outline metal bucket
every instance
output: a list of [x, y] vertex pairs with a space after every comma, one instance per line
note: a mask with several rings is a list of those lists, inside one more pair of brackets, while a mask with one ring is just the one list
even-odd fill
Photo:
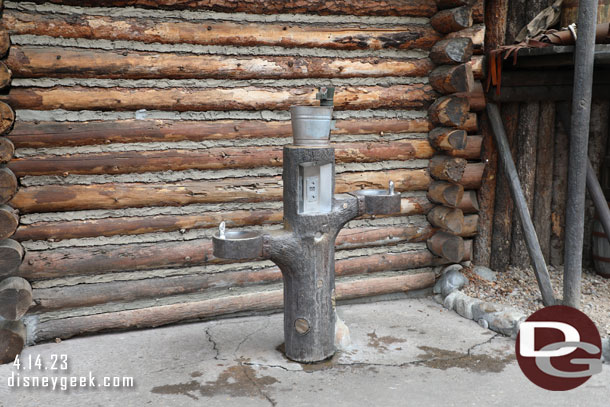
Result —
[[316, 146], [329, 144], [333, 110], [333, 106], [293, 106], [290, 108], [294, 145], [305, 146], [311, 145]]

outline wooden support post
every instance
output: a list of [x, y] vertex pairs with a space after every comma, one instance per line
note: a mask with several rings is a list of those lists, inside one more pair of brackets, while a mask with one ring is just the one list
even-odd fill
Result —
[[464, 217], [463, 213], [460, 209], [441, 206], [437, 206], [428, 213], [427, 218], [430, 223], [434, 226], [440, 228], [453, 234], [459, 235], [461, 233], [464, 226]]
[[553, 290], [547, 268], [542, 255], [533, 224], [530, 217], [526, 201], [521, 188], [516, 168], [513, 161], [502, 123], [501, 117], [497, 106], [490, 102], [487, 106], [487, 110], [493, 130], [499, 153], [501, 163], [508, 177], [512, 195], [519, 213], [528, 249], [534, 268], [535, 273], [542, 296], [544, 305], [549, 306], [555, 304]]
[[430, 19], [430, 23], [435, 30], [444, 34], [462, 30], [471, 27], [473, 23], [472, 11], [471, 7], [464, 6], [440, 11]]
[[591, 104], [595, 46], [596, 19], [598, 4], [598, 0], [581, 0], [579, 4], [578, 23], [578, 34], [574, 56], [575, 66], [570, 139], [568, 182], [568, 193], [566, 207], [565, 253], [563, 289], [564, 293], [564, 305], [580, 308], [582, 265], [582, 257], [584, 226], [584, 215], [588, 141]]
[[29, 283], [24, 279], [20, 277], [10, 277], [0, 281], [0, 317], [9, 320], [15, 321], [21, 319], [26, 313], [32, 304], [32, 289]]

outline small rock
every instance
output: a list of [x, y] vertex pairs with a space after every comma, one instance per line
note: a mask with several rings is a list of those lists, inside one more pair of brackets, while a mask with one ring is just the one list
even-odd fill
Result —
[[445, 297], [455, 290], [461, 289], [468, 281], [466, 277], [457, 269], [452, 269], [445, 272], [439, 279], [435, 285], [433, 289], [433, 293], [438, 294], [440, 293], [443, 297]]
[[473, 272], [479, 276], [480, 277], [488, 281], [496, 281], [497, 279], [496, 272], [486, 267], [482, 266], [475, 266], [473, 270]]
[[462, 294], [456, 298], [455, 302], [455, 306], [454, 308], [457, 313], [463, 317], [469, 319], [473, 319], [473, 315], [472, 310], [473, 306], [481, 302], [479, 299], [475, 299], [461, 293], [458, 294]]
[[456, 299], [460, 293], [459, 291], [454, 291], [448, 295], [444, 298], [443, 305], [446, 308], [453, 311], [455, 303]]
[[487, 321], [484, 319], [480, 319], [477, 321], [479, 325], [485, 329], [488, 329], [489, 325]]
[[488, 302], [481, 302], [475, 305], [474, 305], [472, 309], [473, 319], [478, 321], [478, 320], [483, 318], [487, 314], [491, 314], [503, 311], [504, 307], [500, 305], [494, 303]]

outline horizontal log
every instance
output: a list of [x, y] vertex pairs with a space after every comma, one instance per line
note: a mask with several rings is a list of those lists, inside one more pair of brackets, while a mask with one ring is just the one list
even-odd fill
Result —
[[473, 46], [473, 54], [480, 55], [484, 52], [485, 24], [476, 24], [471, 27], [458, 31], [452, 32], [445, 37], [449, 39], [454, 38], [468, 38], [472, 40]]
[[[402, 0], [369, 0], [361, 2], [354, 2], [350, 0], [246, 0], [118, 0], [50, 0], [51, 3], [78, 6], [111, 7], [123, 7], [130, 6], [157, 9], [178, 9], [202, 11], [236, 12], [258, 14], [292, 13], [296, 14], [307, 13], [325, 15], [340, 14], [370, 16], [413, 16], [428, 17], [436, 13], [436, 7], [433, 1], [427, 0], [410, 0], [406, 2]], [[36, 0], [38, 4], [44, 0]]]
[[471, 27], [473, 23], [472, 10], [469, 6], [465, 6], [441, 10], [430, 19], [430, 23], [435, 30], [444, 34], [455, 32]]
[[437, 5], [438, 9], [442, 10], [464, 6], [472, 6], [475, 2], [475, 0], [436, 0]]
[[459, 157], [464, 158], [470, 160], [477, 160], [481, 158], [481, 150], [482, 146], [483, 136], [468, 136], [466, 139], [466, 145], [464, 149], [459, 150], [459, 149], [448, 151], [447, 152], [448, 155], [454, 157]]
[[485, 93], [481, 81], [476, 81], [471, 91], [467, 92], [462, 92], [454, 94], [454, 96], [459, 97], [463, 97], [467, 98], [470, 106], [470, 111], [475, 112], [480, 112], [484, 110], [486, 105]]
[[12, 73], [4, 62], [0, 62], [0, 89], [2, 89], [10, 85]]
[[427, 196], [431, 201], [443, 205], [450, 207], [456, 207], [463, 201], [464, 189], [462, 185], [452, 183], [443, 181], [433, 181], [430, 185]]
[[18, 185], [17, 179], [14, 174], [11, 170], [5, 167], [0, 167], [0, 204], [3, 204], [9, 201], [15, 195], [17, 191]]
[[481, 55], [475, 55], [467, 64], [471, 66], [473, 72], [474, 78], [480, 80], [484, 78], [486, 70], [485, 60], [485, 56]]
[[449, 38], [437, 42], [431, 49], [429, 57], [436, 65], [457, 64], [467, 63], [471, 59], [473, 52], [473, 46], [472, 41], [468, 38]]
[[478, 117], [476, 113], [470, 112], [466, 117], [466, 122], [462, 125], [456, 127], [458, 128], [466, 130], [469, 134], [475, 133], [479, 133]]
[[8, 139], [4, 137], [0, 137], [0, 164], [4, 164], [10, 161], [12, 158], [14, 154], [14, 146], [12, 142]]
[[[99, 88], [75, 86], [71, 87], [58, 86], [50, 88], [13, 88], [8, 95], [0, 95], [0, 100], [8, 103], [16, 109], [51, 110], [55, 109], [76, 110], [126, 111], [142, 109], [174, 111], [243, 110], [286, 110], [293, 105], [315, 105], [317, 88], [311, 87], [281, 88], [247, 86], [238, 88], [173, 88], [167, 89], [145, 88]], [[336, 90], [334, 100], [336, 110], [388, 108], [407, 109], [416, 109], [426, 107], [435, 99], [436, 94], [430, 85], [423, 84], [410, 85], [341, 87]]]
[[463, 237], [475, 237], [478, 233], [479, 215], [475, 214], [464, 216], [464, 222], [462, 230], [459, 235]]
[[[41, 341], [57, 338], [67, 338], [72, 336], [102, 331], [133, 328], [152, 327], [183, 321], [189, 321], [245, 312], [261, 312], [281, 309], [283, 302], [283, 290], [276, 290], [230, 296], [183, 303], [92, 315], [51, 320], [39, 323], [34, 333], [33, 341]], [[434, 272], [421, 273], [383, 277], [378, 277], [349, 281], [338, 281], [336, 285], [336, 295], [338, 300], [394, 293], [426, 288], [434, 285]]]
[[[70, 210], [107, 209], [154, 206], [178, 206], [199, 203], [250, 202], [277, 201], [282, 199], [281, 177], [257, 177], [227, 178], [219, 180], [195, 181], [186, 181], [175, 183], [116, 183], [85, 185], [51, 185], [22, 187], [9, 204], [23, 213], [63, 211]], [[430, 178], [426, 169], [402, 169], [396, 170], [343, 173], [337, 176], [335, 193], [343, 193], [365, 188], [386, 189], [390, 180], [395, 182], [397, 191], [426, 191], [430, 182]], [[478, 164], [469, 164], [464, 172], [461, 184], [468, 188], [478, 188], [480, 184], [484, 165]]]
[[443, 231], [439, 231], [427, 241], [427, 246], [432, 253], [453, 263], [458, 263], [462, 261], [466, 253], [465, 246], [463, 238]]
[[464, 225], [464, 217], [463, 213], [460, 209], [441, 206], [437, 206], [428, 213], [427, 218], [432, 225], [450, 233], [458, 235], [462, 232]]
[[27, 337], [26, 326], [20, 321], [16, 321], [0, 320], [0, 365], [10, 363], [14, 361], [17, 355], [21, 353], [25, 345]]
[[462, 209], [465, 214], [471, 214], [479, 212], [479, 205], [478, 201], [477, 192], [473, 190], [468, 190], [470, 191], [465, 191], [461, 202], [459, 203], [458, 208]]
[[437, 155], [430, 160], [429, 167], [430, 175], [437, 180], [454, 182], [459, 183], [462, 179], [468, 162], [464, 159], [458, 158], [453, 158], [441, 155]]
[[326, 25], [303, 24], [299, 25], [247, 23], [213, 20], [192, 22], [188, 21], [162, 19], [109, 17], [93, 15], [71, 15], [69, 19], [60, 14], [51, 14], [5, 10], [3, 18], [3, 22], [13, 35], [38, 35], [54, 37], [134, 41], [149, 43], [174, 44], [181, 43], [201, 45], [230, 46], [264, 46], [303, 47], [341, 49], [429, 49], [441, 37], [430, 26], [415, 24], [384, 28], [376, 27], [341, 27]]
[[[17, 158], [10, 162], [8, 166], [17, 176], [84, 174], [115, 174], [193, 170], [212, 170], [282, 166], [282, 146], [269, 147], [213, 148], [205, 150], [177, 150], [116, 152], [89, 154], [74, 154], [63, 156], [54, 155]], [[434, 151], [426, 140], [417, 139], [388, 142], [356, 143], [342, 143], [334, 144], [337, 163], [366, 163], [393, 160], [427, 159], [433, 155]]]
[[432, 122], [441, 126], [452, 127], [459, 127], [464, 125], [468, 118], [470, 107], [468, 98], [459, 96], [450, 95], [448, 96], [444, 96], [436, 100], [430, 107], [428, 111], [430, 118]]
[[[79, 247], [27, 252], [19, 271], [19, 276], [31, 280], [54, 278], [78, 275], [87, 275], [160, 268], [197, 266], [221, 263], [225, 265], [228, 261], [214, 258], [212, 250], [212, 242], [207, 238], [185, 241], [149, 243], [135, 243], [116, 246]], [[419, 227], [405, 226], [401, 227], [344, 229], [339, 234], [336, 241], [336, 249], [340, 250], [412, 242], [425, 241], [433, 232], [430, 226]]]
[[15, 115], [13, 110], [7, 103], [0, 102], [0, 135], [8, 133], [13, 126], [15, 119]]
[[4, 57], [7, 53], [10, 47], [10, 39], [9, 34], [4, 25], [0, 27], [0, 58]]
[[10, 237], [14, 234], [17, 229], [19, 222], [19, 217], [17, 213], [14, 209], [7, 205], [0, 205], [0, 240], [6, 239]]
[[[279, 210], [240, 210], [225, 212], [210, 212], [188, 215], [164, 215], [133, 217], [117, 217], [89, 220], [79, 220], [48, 222], [39, 222], [20, 226], [13, 238], [18, 241], [54, 239], [58, 240], [102, 236], [129, 235], [152, 233], [182, 231], [215, 227], [223, 221], [230, 228], [258, 225], [279, 224], [283, 219], [283, 212]], [[431, 206], [425, 197], [402, 198], [400, 215], [405, 216], [419, 215], [427, 213]]]
[[433, 148], [439, 151], [445, 151], [462, 150], [466, 148], [467, 144], [467, 134], [465, 130], [463, 130], [452, 128], [437, 127], [429, 132], [428, 139]]
[[24, 279], [19, 277], [10, 277], [0, 281], [0, 317], [13, 321], [21, 319], [32, 305], [32, 288], [28, 282]]
[[[245, 139], [275, 137], [287, 138], [292, 136], [291, 121], [234, 120], [202, 121], [163, 120], [120, 120], [114, 121], [68, 122], [30, 122], [18, 121], [8, 137], [19, 148], [37, 148], [67, 146], [92, 145], [111, 143], [135, 143]], [[430, 128], [429, 120], [423, 119], [393, 119], [337, 120], [333, 135], [342, 135], [427, 132]]]
[[[264, 284], [278, 283], [282, 281], [282, 276], [278, 267], [272, 267], [266, 269], [228, 272], [209, 274], [171, 277], [131, 281], [122, 281], [94, 284], [80, 284], [75, 286], [40, 289], [34, 290], [34, 298], [36, 305], [30, 312], [39, 313], [62, 309], [85, 307], [114, 302], [129, 302], [149, 298], [157, 298], [174, 295], [182, 295], [221, 289], [230, 287], [234, 289]], [[364, 258], [337, 260], [335, 272], [337, 277], [348, 276], [435, 266], [443, 262], [426, 250], [404, 253], [392, 253], [374, 255]]]
[[472, 67], [468, 64], [462, 64], [458, 65], [444, 65], [437, 68], [431, 72], [429, 77], [430, 83], [434, 90], [440, 93], [447, 94], [459, 92], [470, 92], [474, 87], [474, 76], [472, 71]]
[[[70, 78], [148, 79], [254, 79], [342, 78], [365, 77], [402, 76], [422, 77], [428, 75], [433, 66], [429, 59], [397, 59], [370, 57], [366, 58], [332, 58], [310, 57], [195, 55], [191, 54], [169, 53], [110, 51], [104, 50], [24, 46], [12, 46], [6, 62], [16, 78], [37, 78], [41, 77]], [[3, 73], [0, 68], [0, 85]]]
[[0, 240], [0, 276], [8, 276], [17, 271], [22, 262], [24, 255], [24, 250], [21, 244], [11, 239]]

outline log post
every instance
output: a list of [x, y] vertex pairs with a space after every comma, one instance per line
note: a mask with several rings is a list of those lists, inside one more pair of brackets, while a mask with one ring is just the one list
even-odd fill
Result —
[[32, 304], [32, 289], [30, 284], [24, 279], [20, 277], [10, 277], [0, 281], [0, 317], [9, 320], [15, 321], [21, 319], [26, 313]]
[[456, 8], [441, 10], [430, 19], [430, 23], [435, 30], [441, 33], [446, 34], [453, 32], [462, 30], [471, 27], [473, 23], [472, 11], [471, 7], [463, 6]]
[[20, 321], [0, 320], [0, 364], [6, 364], [14, 361], [16, 356], [22, 351], [25, 346], [27, 333], [25, 325]]
[[459, 92], [471, 92], [474, 88], [474, 76], [472, 68], [469, 64], [462, 64], [458, 65], [444, 65], [436, 68], [430, 73], [429, 80], [432, 87], [439, 93], [448, 94]]
[[435, 64], [440, 65], [460, 64], [469, 62], [473, 53], [473, 44], [471, 39], [467, 38], [454, 38], [452, 39], [445, 39], [437, 42], [431, 49], [429, 57]]
[[17, 179], [11, 170], [3, 166], [0, 170], [0, 204], [8, 202], [15, 194], [17, 190], [18, 184]]
[[4, 137], [0, 137], [0, 164], [4, 164], [10, 161], [14, 154], [14, 146], [12, 142], [8, 139]]
[[439, 231], [427, 241], [427, 246], [432, 253], [449, 261], [455, 263], [461, 262], [463, 260], [465, 253], [465, 247], [463, 238], [443, 231]]
[[0, 240], [6, 239], [14, 234], [18, 226], [19, 221], [19, 217], [16, 210], [7, 205], [0, 205]]
[[454, 127], [459, 127], [465, 124], [470, 108], [468, 98], [451, 95], [449, 96], [444, 96], [436, 100], [430, 107], [428, 112], [429, 116], [433, 123], [443, 126]]
[[464, 189], [462, 185], [443, 181], [433, 181], [430, 185], [427, 195], [430, 201], [453, 208], [458, 206], [463, 201]]
[[21, 264], [24, 254], [24, 250], [22, 246], [17, 242], [13, 240], [9, 239], [4, 240], [0, 241], [0, 276], [7, 276], [13, 273], [18, 269]]
[[467, 134], [465, 130], [451, 128], [437, 127], [429, 132], [428, 139], [433, 148], [439, 151], [447, 151], [462, 150], [466, 148], [467, 144]]
[[432, 158], [429, 163], [429, 170], [431, 175], [434, 179], [453, 182], [457, 183], [461, 181], [465, 171], [467, 163], [466, 159], [447, 157], [448, 156], [437, 155]]
[[464, 217], [463, 213], [460, 209], [441, 206], [437, 206], [428, 213], [427, 218], [430, 223], [434, 226], [442, 229], [453, 234], [459, 235], [462, 231], [464, 224]]
[[3, 102], [0, 102], [0, 135], [5, 134], [12, 128], [15, 119], [15, 115], [13, 109], [7, 104]]

